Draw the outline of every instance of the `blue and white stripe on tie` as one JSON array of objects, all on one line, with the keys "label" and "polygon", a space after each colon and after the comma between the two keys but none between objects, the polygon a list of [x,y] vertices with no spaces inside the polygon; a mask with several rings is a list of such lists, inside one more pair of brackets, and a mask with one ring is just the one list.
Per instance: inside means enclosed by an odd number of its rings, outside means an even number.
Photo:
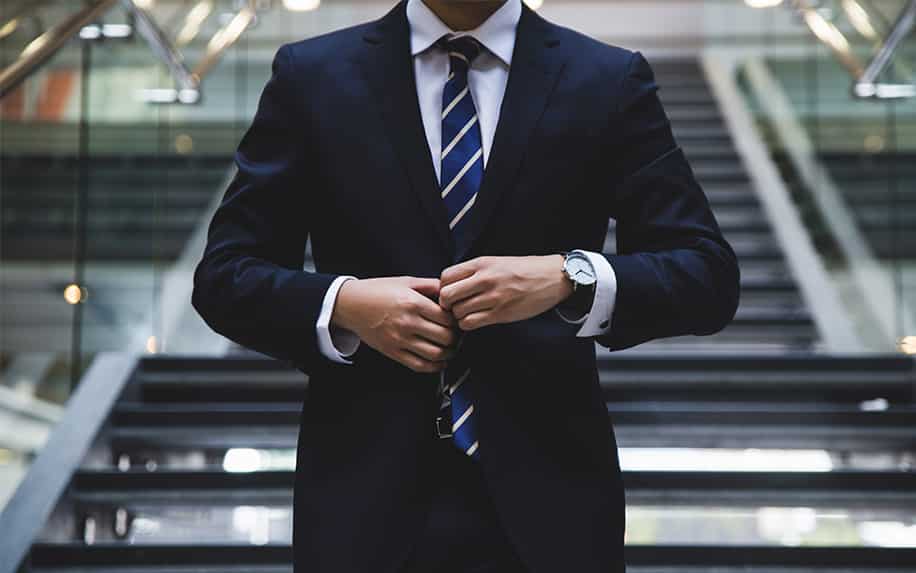
[{"label": "blue and white stripe on tie", "polygon": [[453,237],[459,252],[467,239],[467,214],[474,204],[484,171],[482,151],[482,140],[476,109],[468,85],[468,68],[481,49],[480,44],[471,36],[462,36],[447,40],[440,40],[440,44],[449,54],[450,72],[443,91],[442,120],[442,145],[440,159],[440,187]]},{"label": "blue and white stripe on tie", "polygon": [[[468,70],[475,57],[480,53],[481,45],[471,36],[446,37],[439,40],[438,45],[449,53],[450,69],[443,92],[442,119],[442,145],[440,159],[440,186],[456,251],[463,251],[470,237],[468,231],[468,214],[475,202],[484,171],[481,133],[477,113],[468,84]],[[473,384],[465,353],[460,352],[462,338],[452,359],[442,373],[442,382],[444,389],[443,408],[449,410],[452,423],[452,440],[459,449],[476,460],[479,456],[479,443],[476,430],[475,408],[473,400]]]}]

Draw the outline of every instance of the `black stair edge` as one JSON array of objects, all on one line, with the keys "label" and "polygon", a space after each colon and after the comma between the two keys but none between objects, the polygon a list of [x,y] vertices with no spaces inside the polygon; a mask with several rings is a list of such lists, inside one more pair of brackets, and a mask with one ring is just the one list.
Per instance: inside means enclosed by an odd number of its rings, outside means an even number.
[{"label": "black stair edge", "polygon": [[[672,490],[720,491],[727,493],[741,491],[791,491],[828,492],[849,491],[890,493],[916,496],[916,473],[897,471],[848,470],[824,472],[810,471],[669,471],[627,470],[622,472],[625,488],[629,490],[649,489]],[[203,471],[187,470],[157,471],[80,470],[74,474],[71,486],[73,494],[105,491],[165,491],[263,489],[291,489],[295,482],[295,470],[281,470],[235,473],[215,470]]]},{"label": "black stair edge", "polygon": [[[817,568],[836,567],[875,567],[902,571],[916,567],[916,548],[859,547],[718,545],[628,545],[625,549],[625,558],[628,565],[639,566],[808,566]],[[247,545],[214,544],[202,545],[143,545],[99,544],[86,546],[80,543],[38,543],[33,546],[30,557],[30,566],[143,565],[258,565],[289,565],[293,558],[293,548],[287,544]]]},{"label": "black stair edge", "polygon": [[178,372],[187,371],[193,372],[210,371],[216,373],[220,371],[229,371],[237,374],[240,370],[258,372],[295,371],[288,361],[278,360],[268,357],[256,355],[239,356],[235,355],[213,356],[204,355],[198,356],[174,356],[166,354],[143,356],[138,365],[138,374],[174,371]]},{"label": "black stair edge", "polygon": [[[616,354],[598,357],[599,364],[613,366],[617,369],[662,370],[699,369],[704,370],[777,369],[812,371],[847,371],[851,368],[906,373],[916,373],[916,357],[890,352],[848,353],[832,353],[814,354],[803,352],[792,354],[731,353],[726,355],[717,353],[703,353],[673,356],[665,353],[645,353],[636,354]],[[263,371],[276,371],[293,370],[286,361],[254,355],[239,356],[177,355],[162,354],[141,357],[138,372],[187,371],[217,371],[228,370],[237,374],[240,370]]]},{"label": "black stair edge", "polygon": [[[779,403],[704,402],[700,403],[662,402],[650,400],[631,402],[609,402],[606,409],[616,427],[624,425],[650,425],[654,427],[669,425],[716,426],[772,426],[796,428],[801,427],[860,428],[864,431],[892,428],[912,432],[916,441],[916,408],[908,404],[890,406],[886,409],[867,410],[850,403],[829,405],[805,403],[798,405]],[[257,403],[235,402],[127,402],[116,405],[110,421],[117,428],[147,426],[196,428],[218,426],[298,426],[302,407],[299,401]]]},{"label": "black stair edge", "polygon": [[830,371],[841,371],[846,372],[851,369],[915,374],[916,370],[916,356],[909,356],[897,353],[880,352],[867,354],[843,353],[817,354],[801,353],[788,355],[780,354],[767,355],[763,354],[731,354],[725,355],[703,354],[674,356],[642,354],[621,354],[599,357],[599,364],[612,366],[616,369],[649,370],[666,370],[699,369],[708,371],[751,369],[755,370]]}]

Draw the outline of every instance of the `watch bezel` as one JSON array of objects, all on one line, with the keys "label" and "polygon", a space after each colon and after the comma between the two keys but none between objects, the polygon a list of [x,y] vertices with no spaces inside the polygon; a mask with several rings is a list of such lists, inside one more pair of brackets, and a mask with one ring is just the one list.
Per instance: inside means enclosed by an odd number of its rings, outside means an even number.
[{"label": "watch bezel", "polygon": [[[564,273],[573,284],[574,290],[578,290],[579,287],[588,288],[593,288],[597,283],[597,272],[590,260],[585,254],[577,251],[571,251],[565,254],[563,269]],[[580,280],[578,276],[574,276],[570,271],[569,264],[572,259],[580,259],[585,261],[591,270],[592,278],[591,282],[584,282]]]}]

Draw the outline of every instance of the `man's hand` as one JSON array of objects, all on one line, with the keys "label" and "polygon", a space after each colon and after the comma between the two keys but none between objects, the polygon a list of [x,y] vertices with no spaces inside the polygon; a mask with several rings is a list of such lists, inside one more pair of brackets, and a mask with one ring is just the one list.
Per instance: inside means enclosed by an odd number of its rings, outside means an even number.
[{"label": "man's hand", "polygon": [[461,330],[467,331],[491,324],[514,322],[535,316],[555,306],[571,295],[573,291],[572,284],[563,272],[564,255],[557,254],[541,256],[482,256],[447,268],[442,272],[439,299],[439,304],[456,319]]},{"label": "man's hand", "polygon": [[410,277],[386,277],[380,278],[348,280],[340,287],[331,318],[332,324],[355,332],[362,341],[387,356],[415,371],[428,373],[442,370],[454,352],[454,345],[457,340],[457,327],[454,318],[433,299],[439,295],[439,279]]}]

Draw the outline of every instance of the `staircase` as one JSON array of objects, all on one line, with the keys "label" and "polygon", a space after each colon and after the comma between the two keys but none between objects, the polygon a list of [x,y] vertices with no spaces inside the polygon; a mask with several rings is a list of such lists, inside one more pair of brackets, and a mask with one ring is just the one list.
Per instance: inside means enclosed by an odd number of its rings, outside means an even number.
[{"label": "staircase", "polygon": [[821,153],[819,158],[839,188],[876,256],[887,261],[905,260],[912,264],[916,261],[916,160],[916,154],[909,152],[887,152],[868,155],[837,152]]},{"label": "staircase", "polygon": [[[916,505],[916,475],[907,470],[916,449],[916,405],[913,394],[916,372],[913,361],[904,357],[830,358],[803,356],[764,359],[751,355],[722,357],[619,356],[600,360],[601,382],[621,452],[628,503],[628,560],[634,571],[798,571],[820,566],[845,567],[842,571],[902,571],[916,567],[916,550],[880,548],[868,534],[869,522],[908,522]],[[307,387],[304,375],[276,361],[245,358],[199,359],[145,358],[129,376],[97,435],[88,442],[30,551],[30,572],[289,571],[292,488],[299,412]],[[725,456],[729,449],[763,448],[755,458]],[[806,547],[785,547],[784,537],[793,535]],[[769,516],[781,525],[776,533],[761,523]],[[115,381],[101,377],[83,383],[112,386]],[[707,448],[705,457],[678,448]],[[56,456],[54,439],[42,456]],[[807,512],[803,526],[798,525],[797,511]],[[883,398],[883,407],[862,407]]]},{"label": "staircase", "polygon": [[[916,363],[904,355],[833,356],[818,353],[818,335],[697,64],[691,60],[653,61],[668,114],[741,265],[742,298],[735,322],[715,336],[659,339],[622,352],[599,351],[600,382],[618,443],[627,494],[627,569],[640,573],[684,572],[751,573],[899,573],[916,570],[916,542],[909,537],[916,503]],[[0,530],[17,523],[0,541],[0,573],[7,573],[2,555],[27,554],[26,571],[46,573],[291,572],[291,502],[298,420],[308,380],[281,362],[242,356],[218,358],[149,357],[118,371],[102,356],[86,376],[64,419],[0,521]],[[613,221],[605,249],[614,252]]]},{"label": "staircase", "polygon": [[79,231],[76,225],[79,195],[80,169],[84,169],[88,184],[85,208],[86,258],[91,262],[167,262],[176,259],[216,190],[224,182],[232,160],[224,155],[195,157],[172,154],[141,154],[94,155],[85,160],[77,155],[6,155],[0,158],[0,185],[4,189],[1,216],[0,258],[4,261],[70,261],[74,255],[74,244]]},{"label": "staircase", "polygon": [[[803,301],[797,284],[753,189],[698,62],[692,59],[657,60],[651,62],[659,89],[659,96],[671,121],[676,140],[685,152],[716,216],[723,234],[735,250],[741,271],[741,290],[740,303],[734,321],[719,333],[704,337],[686,336],[655,340],[624,352],[694,351],[713,352],[765,352],[812,351],[818,348],[819,337],[813,320]],[[608,253],[616,252],[615,225],[612,219],[604,249]]]}]

